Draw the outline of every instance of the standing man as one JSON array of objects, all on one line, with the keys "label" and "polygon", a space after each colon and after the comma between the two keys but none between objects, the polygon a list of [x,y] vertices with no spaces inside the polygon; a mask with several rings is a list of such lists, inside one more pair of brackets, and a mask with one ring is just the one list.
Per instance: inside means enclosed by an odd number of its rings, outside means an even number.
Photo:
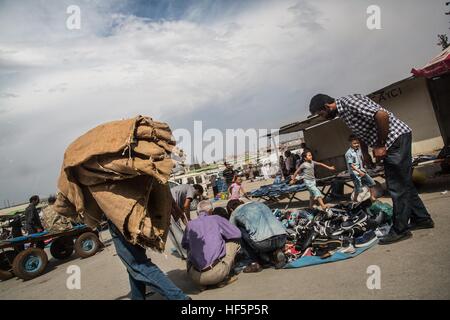
[{"label": "standing man", "polygon": [[225,169],[223,172],[223,176],[227,185],[227,191],[233,182],[235,174],[235,172],[232,165],[228,163],[225,163],[226,168]]},{"label": "standing man", "polygon": [[285,161],[282,155],[280,155],[279,158],[279,165],[281,173],[283,179],[286,179],[289,175],[289,174],[286,167]]},{"label": "standing man", "polygon": [[212,174],[210,177],[210,181],[213,192],[214,198],[215,198],[218,193],[217,178],[215,174]]},{"label": "standing man", "polygon": [[39,204],[40,200],[39,196],[35,195],[34,195],[29,199],[30,205],[26,208],[25,213],[26,223],[25,228],[28,233],[28,234],[32,234],[40,232],[42,232],[44,229],[41,222],[39,215],[39,213],[36,207]]},{"label": "standing man", "polygon": [[248,178],[252,183],[254,179],[254,172],[253,165],[251,164],[249,164],[248,170],[248,174],[249,176]]},{"label": "standing man", "polygon": [[171,193],[174,200],[175,206],[175,213],[174,217],[177,221],[179,216],[187,225],[187,221],[191,220],[190,214],[191,208],[190,210],[192,199],[200,198],[203,194],[204,190],[202,186],[198,184],[192,185],[187,184],[183,184],[171,188]]},{"label": "standing man", "polygon": [[171,193],[173,198],[172,207],[172,212],[171,221],[169,229],[169,237],[174,245],[178,253],[182,259],[187,259],[187,251],[182,247],[181,242],[183,237],[184,231],[181,221],[186,225],[191,220],[190,213],[190,209],[192,200],[201,196],[204,191],[202,186],[198,184],[193,185],[183,184],[171,188]]},{"label": "standing man", "polygon": [[293,154],[288,150],[287,150],[284,155],[285,157],[285,165],[287,172],[288,175],[292,175],[295,171],[295,160]]},{"label": "standing man", "polygon": [[389,244],[410,238],[413,234],[409,231],[414,230],[434,227],[434,223],[418,194],[412,181],[412,157],[411,153],[412,135],[411,130],[407,125],[381,106],[364,95],[356,94],[336,99],[323,94],[317,94],[311,99],[310,106],[311,114],[320,116],[329,120],[333,119],[337,116],[343,120],[356,136],[360,139],[362,151],[366,162],[371,162],[368,147],[373,148],[373,153],[377,161],[383,160],[387,185],[393,202],[394,214],[394,223],[388,235],[380,240],[379,244]]},{"label": "standing man", "polygon": [[126,267],[128,272],[131,291],[131,300],[146,300],[146,286],[148,286],[155,292],[157,292],[169,300],[192,300],[187,295],[170,280],[164,272],[147,257],[145,248],[137,244],[133,244],[126,239],[115,225],[108,219],[109,229],[117,254]]}]

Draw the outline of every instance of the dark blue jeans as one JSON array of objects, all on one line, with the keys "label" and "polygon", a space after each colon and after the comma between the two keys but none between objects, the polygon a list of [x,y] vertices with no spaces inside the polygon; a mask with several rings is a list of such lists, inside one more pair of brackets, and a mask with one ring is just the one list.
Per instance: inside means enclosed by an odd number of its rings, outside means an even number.
[{"label": "dark blue jeans", "polygon": [[409,133],[400,136],[387,151],[387,155],[384,161],[384,165],[386,181],[387,186],[393,202],[393,228],[398,233],[402,233],[406,231],[408,227],[408,222],[410,219],[415,222],[426,220],[430,218],[429,214],[418,194],[418,193],[412,181],[412,157],[411,153],[412,135]]},{"label": "dark blue jeans", "polygon": [[254,242],[250,237],[246,229],[242,227],[239,227],[242,236],[241,241],[241,245],[244,251],[250,259],[263,263],[270,263],[270,253],[271,253],[278,249],[284,248],[287,238],[286,234],[274,236],[268,239],[258,242]]},{"label": "dark blue jeans", "polygon": [[145,293],[146,285],[150,286],[154,291],[159,293],[169,300],[185,300],[189,297],[182,292],[155,264],[153,264],[146,254],[146,250],[140,246],[132,244],[125,239],[121,233],[112,222],[108,221],[109,228],[116,250],[117,254],[126,267],[128,272],[131,290],[131,300],[145,300]]}]

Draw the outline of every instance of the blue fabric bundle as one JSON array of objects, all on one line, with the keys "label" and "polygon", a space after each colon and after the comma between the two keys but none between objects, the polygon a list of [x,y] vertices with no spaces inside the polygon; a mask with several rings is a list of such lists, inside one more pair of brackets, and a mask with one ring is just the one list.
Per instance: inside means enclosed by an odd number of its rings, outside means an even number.
[{"label": "blue fabric bundle", "polygon": [[304,184],[300,184],[290,185],[288,183],[284,182],[283,183],[261,186],[259,189],[253,190],[249,193],[253,197],[260,197],[264,196],[277,197],[287,194],[300,192],[306,190],[306,188]]}]

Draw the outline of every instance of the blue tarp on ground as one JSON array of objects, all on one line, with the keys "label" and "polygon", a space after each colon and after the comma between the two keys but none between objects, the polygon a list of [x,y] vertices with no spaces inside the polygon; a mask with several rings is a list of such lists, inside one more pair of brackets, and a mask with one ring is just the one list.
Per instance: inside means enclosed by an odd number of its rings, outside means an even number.
[{"label": "blue tarp on ground", "polygon": [[320,257],[316,256],[308,256],[302,257],[287,264],[284,268],[288,269],[289,268],[300,268],[315,265],[333,262],[349,259],[357,256],[377,244],[375,241],[374,243],[367,247],[360,248],[356,248],[356,252],[352,254],[348,253],[338,253],[340,252],[334,254],[330,257],[325,259],[321,259]]}]

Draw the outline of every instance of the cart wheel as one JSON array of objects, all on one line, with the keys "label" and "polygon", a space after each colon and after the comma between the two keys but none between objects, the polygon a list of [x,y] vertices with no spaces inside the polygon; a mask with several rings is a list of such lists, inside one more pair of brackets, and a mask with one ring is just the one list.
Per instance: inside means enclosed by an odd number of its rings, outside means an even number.
[{"label": "cart wheel", "polygon": [[12,264],[15,257],[17,256],[17,252],[13,250],[8,250],[0,253],[0,279],[1,281],[5,281],[13,277],[14,277],[14,275],[12,271]]},{"label": "cart wheel", "polygon": [[13,262],[13,271],[16,276],[24,280],[29,280],[39,276],[43,273],[47,265],[48,261],[47,255],[44,250],[37,248],[28,248],[17,255]]},{"label": "cart wheel", "polygon": [[82,258],[86,258],[92,256],[99,251],[100,247],[100,242],[99,238],[93,233],[91,232],[87,232],[82,234],[76,239],[74,248],[77,255]]},{"label": "cart wheel", "polygon": [[73,238],[69,237],[61,237],[53,241],[50,247],[50,251],[52,256],[57,259],[61,260],[66,259],[71,256],[74,250],[74,245]]}]

